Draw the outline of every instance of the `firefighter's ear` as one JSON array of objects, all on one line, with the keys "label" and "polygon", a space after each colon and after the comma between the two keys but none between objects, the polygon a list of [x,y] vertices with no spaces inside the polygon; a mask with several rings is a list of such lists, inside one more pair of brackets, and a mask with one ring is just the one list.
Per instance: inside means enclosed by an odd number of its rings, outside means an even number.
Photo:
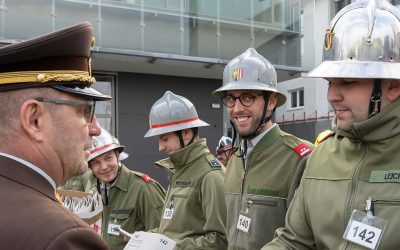
[{"label": "firefighter's ear", "polygon": [[192,137],[194,134],[193,135],[193,130],[191,129],[183,129],[182,132],[182,136],[184,141],[187,142],[185,141],[190,141]]},{"label": "firefighter's ear", "polygon": [[33,99],[29,99],[23,103],[20,109],[20,113],[19,117],[22,128],[29,137],[34,140],[39,141],[43,141],[45,136],[44,133],[46,124],[46,120],[48,116],[48,112],[46,112],[46,109],[43,103]]},{"label": "firefighter's ear", "polygon": [[277,101],[277,94],[275,93],[271,93],[268,101],[268,110],[272,110],[271,111],[276,107]]},{"label": "firefighter's ear", "polygon": [[390,81],[389,84],[387,92],[387,98],[390,103],[396,101],[400,96],[400,80],[394,79]]}]

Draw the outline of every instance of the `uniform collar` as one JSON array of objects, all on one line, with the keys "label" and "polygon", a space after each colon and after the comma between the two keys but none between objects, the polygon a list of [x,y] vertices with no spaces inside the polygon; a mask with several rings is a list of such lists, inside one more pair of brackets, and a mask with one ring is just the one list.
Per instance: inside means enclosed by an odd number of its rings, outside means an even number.
[{"label": "uniform collar", "polygon": [[400,97],[395,102],[391,103],[381,110],[381,112],[374,116],[362,122],[353,124],[352,129],[352,133],[338,129],[336,126],[336,119],[334,119],[333,125],[336,132],[340,135],[350,138],[356,138],[361,141],[368,142],[374,142],[387,139],[399,134],[400,134]]},{"label": "uniform collar", "polygon": [[263,133],[259,135],[260,137],[258,138],[258,136],[252,140],[258,139],[256,142],[252,151],[257,151],[262,150],[266,147],[273,143],[279,136],[281,133],[282,132],[277,124],[276,124]]},{"label": "uniform collar", "polygon": [[0,156],[0,176],[4,176],[9,179],[15,181],[35,190],[52,199],[52,200],[57,201],[55,194],[55,190],[53,186],[48,181],[44,181],[44,177],[40,174],[20,161],[14,160],[14,158],[10,158],[7,154],[2,153]]},{"label": "uniform collar", "polygon": [[248,146],[247,144],[248,148],[247,150],[249,154],[253,148],[254,150],[254,148],[261,139],[271,130],[277,125],[275,124],[274,123],[271,127],[264,131],[260,134],[258,135],[254,138],[250,140],[248,140]]},{"label": "uniform collar", "polygon": [[[121,163],[120,162],[121,166],[120,172],[119,174],[114,182],[109,188],[116,187],[124,191],[128,191],[129,177],[129,169]],[[105,186],[104,184],[103,182],[103,186]]]},{"label": "uniform collar", "polygon": [[189,164],[197,159],[206,153],[209,152],[205,138],[200,139],[196,140],[193,143],[181,149],[180,149],[173,153],[169,154],[169,159],[176,169],[183,167]]},{"label": "uniform collar", "polygon": [[5,153],[0,152],[0,155],[14,160],[18,162],[31,169],[43,177],[50,183],[54,190],[56,189],[56,184],[54,180],[45,172],[41,169],[33,164],[15,156]]}]

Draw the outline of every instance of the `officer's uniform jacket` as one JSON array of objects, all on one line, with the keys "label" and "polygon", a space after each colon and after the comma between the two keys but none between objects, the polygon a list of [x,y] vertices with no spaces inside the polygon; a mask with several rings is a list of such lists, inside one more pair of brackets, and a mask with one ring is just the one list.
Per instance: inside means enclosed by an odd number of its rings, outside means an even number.
[{"label": "officer's uniform jacket", "polygon": [[[247,167],[245,170],[244,158],[233,155],[228,163],[225,181],[226,197],[226,204],[228,208],[227,225],[228,249],[244,249],[248,250],[259,249],[272,239],[276,229],[284,225],[284,220],[288,204],[288,197],[293,195],[295,189],[299,184],[301,175],[305,165],[305,159],[312,149],[313,145],[290,134],[281,131],[278,125],[274,125],[261,139],[247,157]],[[251,219],[250,223],[246,222],[240,221],[241,215]],[[244,228],[238,229],[238,219]]]},{"label": "officer's uniform jacket", "polygon": [[224,193],[223,180],[224,176],[221,165],[217,159],[212,155],[207,147],[205,139],[198,139],[188,146],[173,153],[169,154],[169,158],[164,159],[155,163],[157,167],[165,168],[170,175],[170,185],[168,189],[165,204],[166,209],[173,209],[173,213],[171,219],[166,219],[164,215],[160,222],[160,226],[157,232],[167,236],[177,241],[176,250],[191,249],[216,249],[214,250],[226,249],[225,223],[226,217],[226,208],[224,200]]},{"label": "officer's uniform jacket", "polygon": [[377,115],[367,120],[353,125],[353,134],[334,128],[335,134],[319,145],[310,156],[299,188],[290,206],[287,217],[285,229],[279,229],[276,234],[280,237],[262,249],[294,249],[298,250],[309,249],[367,249],[348,242],[342,238],[354,208],[365,213],[366,201],[371,196],[374,215],[388,221],[379,246],[378,250],[389,250],[400,249],[400,239],[399,235],[400,219],[400,98],[397,101],[387,106]]},{"label": "officer's uniform jacket", "polygon": [[152,179],[147,175],[137,172],[129,170],[126,166],[122,165],[120,174],[115,184],[110,187],[108,195],[108,204],[103,206],[102,229],[102,235],[112,249],[123,249],[126,244],[122,235],[115,235],[116,232],[112,231],[112,227],[119,225],[123,229],[128,232],[132,233],[136,231],[147,231],[158,227],[164,202],[165,192],[159,183]]},{"label": "officer's uniform jacket", "polygon": [[55,190],[45,178],[26,166],[12,159],[0,155],[0,199],[1,203],[0,224],[3,228],[0,238],[0,249],[15,250],[28,249],[33,250],[88,249],[108,249],[106,244],[88,225],[59,203],[55,196]]}]

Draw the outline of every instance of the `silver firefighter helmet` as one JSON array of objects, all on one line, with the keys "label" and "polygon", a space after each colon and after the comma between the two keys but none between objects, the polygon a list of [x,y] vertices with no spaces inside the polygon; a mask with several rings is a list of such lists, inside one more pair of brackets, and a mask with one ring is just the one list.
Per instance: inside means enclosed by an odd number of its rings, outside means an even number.
[{"label": "silver firefighter helmet", "polygon": [[194,105],[186,98],[182,96],[174,94],[170,91],[166,91],[164,95],[157,101],[153,105],[150,112],[149,117],[149,122],[150,128],[147,132],[144,137],[150,137],[168,133],[185,129],[205,126],[209,126],[209,124],[199,119],[197,112]]},{"label": "silver firefighter helmet", "polygon": [[123,151],[125,147],[124,146],[120,144],[119,140],[110,134],[109,132],[102,128],[101,131],[101,135],[92,137],[92,147],[88,150],[90,154],[88,158],[87,159],[88,162],[93,159],[105,153],[115,149],[119,152],[119,160],[123,160],[127,158],[129,155]]},{"label": "silver firefighter helmet", "polygon": [[323,62],[308,74],[307,77],[330,78],[356,78],[379,79],[400,79],[400,11],[385,0],[359,0],[343,8],[334,18],[331,22],[330,28],[326,30],[323,52]]},{"label": "silver firefighter helmet", "polygon": [[217,147],[216,150],[217,155],[222,153],[228,150],[231,150],[232,148],[232,140],[231,138],[226,136],[222,136],[221,139],[220,139]]},{"label": "silver firefighter helmet", "polygon": [[235,90],[257,90],[273,92],[277,94],[277,108],[285,103],[286,99],[285,95],[281,93],[276,89],[277,81],[277,74],[272,64],[262,56],[256,52],[255,48],[249,48],[242,54],[231,60],[226,66],[223,73],[223,86],[214,91],[213,95],[219,98],[224,98],[226,91]]}]

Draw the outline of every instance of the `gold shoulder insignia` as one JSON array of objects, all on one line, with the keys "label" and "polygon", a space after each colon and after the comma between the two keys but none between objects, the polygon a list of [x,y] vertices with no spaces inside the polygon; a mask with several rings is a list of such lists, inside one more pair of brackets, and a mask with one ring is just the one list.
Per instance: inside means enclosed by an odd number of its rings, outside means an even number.
[{"label": "gold shoulder insignia", "polygon": [[334,132],[330,130],[326,130],[322,132],[318,134],[318,135],[314,143],[315,146],[317,146],[325,140],[332,136],[334,133]]}]

